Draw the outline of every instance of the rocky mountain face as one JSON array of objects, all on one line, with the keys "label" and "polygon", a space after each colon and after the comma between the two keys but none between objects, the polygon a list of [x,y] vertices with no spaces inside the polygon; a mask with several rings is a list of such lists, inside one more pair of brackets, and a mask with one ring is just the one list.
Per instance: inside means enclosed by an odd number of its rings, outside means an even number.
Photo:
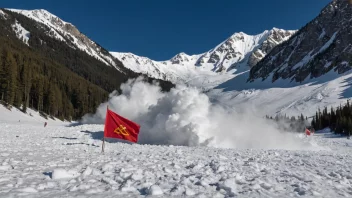
[{"label": "rocky mountain face", "polygon": [[352,61],[352,46],[350,42],[352,39],[352,8],[351,1],[345,0],[334,0],[322,10],[320,14],[286,42],[276,47],[261,61],[251,69],[250,74],[249,81],[253,81],[256,79],[267,79],[275,82],[278,78],[289,79],[292,81],[301,82],[309,78],[316,78],[330,71],[334,71],[340,74],[345,72],[351,69]]},{"label": "rocky mountain face", "polygon": [[253,35],[248,35],[242,32],[234,34],[228,39],[212,50],[206,53],[202,54],[200,58],[195,65],[199,66],[208,66],[208,68],[212,68],[213,71],[219,72],[224,71],[228,71],[239,66],[240,64],[252,67],[277,45],[290,38],[296,31],[289,31],[275,28],[269,31],[265,31],[260,34],[252,36]]},{"label": "rocky mountain face", "polygon": [[[184,53],[178,54],[171,59],[166,61],[154,61],[148,58],[135,55],[131,53],[127,53],[111,52],[115,57],[122,61],[125,66],[136,72],[147,74],[153,77],[170,81],[176,83],[181,81],[185,82],[189,81],[189,73],[197,76],[206,74],[212,73],[212,75],[231,74],[249,70],[252,67],[263,58],[277,45],[287,40],[297,32],[295,31],[289,31],[275,28],[257,35],[248,35],[242,32],[236,33],[226,40],[211,50],[205,53],[197,55],[188,55]],[[217,76],[215,82],[220,83],[218,76]],[[223,79],[227,80],[228,78]]]},{"label": "rocky mountain face", "polygon": [[286,41],[297,31],[288,31],[274,28],[274,29],[270,31],[269,35],[265,41],[263,42],[259,48],[253,51],[249,58],[248,65],[251,67],[255,66],[258,62],[264,58],[267,54],[273,50],[273,48],[282,43],[285,41]]}]

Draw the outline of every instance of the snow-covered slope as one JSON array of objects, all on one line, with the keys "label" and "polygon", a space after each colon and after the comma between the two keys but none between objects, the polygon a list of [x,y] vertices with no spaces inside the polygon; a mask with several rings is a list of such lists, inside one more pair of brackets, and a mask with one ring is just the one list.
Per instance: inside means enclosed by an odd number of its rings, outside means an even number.
[{"label": "snow-covered slope", "polygon": [[17,38],[21,40],[27,45],[29,45],[28,43],[30,36],[30,32],[28,31],[20,25],[16,19],[15,24],[12,25],[13,32],[14,31],[16,34]]},{"label": "snow-covered slope", "polygon": [[[210,71],[204,70],[195,66],[194,65],[196,61],[198,56],[189,56],[183,53],[177,55],[169,61],[160,62],[152,60],[148,58],[135,55],[131,53],[126,53],[110,52],[117,58],[122,62],[124,66],[138,73],[142,73],[155,78],[170,81],[176,84],[183,84],[183,83],[200,88],[205,89],[209,89],[214,87],[234,77],[232,75],[226,73],[222,74]],[[175,62],[179,62],[179,64],[172,64],[173,60]],[[183,62],[182,59],[183,58],[188,61]]]},{"label": "snow-covered slope", "polygon": [[66,22],[62,20],[58,17],[45,10],[41,9],[35,10],[25,10],[11,9],[7,9],[7,10],[21,14],[38,22],[44,25],[50,29],[45,33],[52,38],[68,43],[66,44],[72,47],[72,48],[81,50],[85,52],[91,56],[103,62],[107,65],[116,67],[118,69],[115,58],[109,54],[106,50],[90,39],[79,31],[73,24]]},{"label": "snow-covered slope", "polygon": [[271,82],[270,78],[264,81],[258,79],[250,83],[245,83],[249,76],[248,72],[238,76],[224,83],[208,94],[214,99],[214,100],[237,110],[238,111],[246,110],[254,113],[259,116],[272,115],[279,114],[284,115],[284,114],[296,116],[302,113],[309,117],[315,115],[315,112],[319,109],[334,107],[346,103],[348,99],[352,98],[352,91],[351,87],[352,71],[341,75],[336,72],[332,71],[318,78],[308,79],[302,82],[291,82],[287,80],[281,79],[274,82]]},{"label": "snow-covered slope", "polygon": [[69,124],[69,122],[64,122],[58,119],[52,119],[50,118],[46,119],[40,115],[41,114],[37,111],[27,108],[27,113],[24,113],[18,109],[13,107],[14,108],[9,109],[0,104],[0,122],[3,122],[17,124],[22,124],[26,123],[26,124],[30,123],[31,124],[35,123],[41,125],[41,126],[46,122],[50,125],[54,124],[55,125]]},{"label": "snow-covered slope", "polygon": [[248,70],[260,60],[277,45],[289,39],[296,31],[288,31],[275,28],[273,29],[254,36],[245,34],[244,32],[236,33],[226,40],[211,50],[205,53],[197,55],[188,55],[184,53],[178,54],[171,59],[166,61],[154,61],[148,58],[135,55],[131,53],[127,53],[111,52],[111,54],[118,58],[127,67],[136,72],[143,73],[153,77],[170,81],[176,83],[185,83],[204,88],[210,88],[228,80],[233,73],[237,74]]},{"label": "snow-covered slope", "polygon": [[0,12],[0,17],[7,19],[6,18],[6,13],[4,13],[1,9]]}]

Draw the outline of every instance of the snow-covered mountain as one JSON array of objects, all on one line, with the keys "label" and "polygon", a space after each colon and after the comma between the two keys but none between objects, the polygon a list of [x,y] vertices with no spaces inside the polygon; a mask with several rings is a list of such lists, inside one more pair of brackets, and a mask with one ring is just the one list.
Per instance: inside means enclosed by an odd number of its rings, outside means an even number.
[{"label": "snow-covered mountain", "polygon": [[[350,42],[352,39],[351,30],[352,32],[352,6],[350,2],[345,0],[334,0],[325,7],[318,16],[306,25],[287,41],[277,46],[270,52],[257,64],[251,68],[250,72],[243,73],[217,87],[222,89],[227,92],[219,94],[224,94],[225,99],[221,101],[237,108],[245,107],[254,111],[261,109],[268,115],[281,114],[296,115],[302,113],[308,116],[313,116],[317,108],[334,107],[344,103],[352,97],[351,88],[352,48]],[[213,96],[217,98],[220,96]]]},{"label": "snow-covered mountain", "polygon": [[[43,9],[31,10],[7,9],[7,10],[23,15],[40,23],[44,25],[49,28],[45,33],[49,36],[55,39],[66,43],[72,48],[81,50],[85,52],[89,55],[99,60],[107,65],[112,66],[119,70],[118,64],[116,59],[103,48],[98,44],[93,41],[83,34],[72,24],[64,21],[58,17]],[[25,31],[19,23],[15,23],[13,28],[19,36],[18,35],[19,39],[26,38],[20,34],[24,34]],[[29,35],[28,38],[23,41],[28,45]],[[2,10],[1,15],[5,14]],[[27,31],[26,35],[31,34]]]},{"label": "snow-covered mountain", "polygon": [[297,31],[289,31],[275,28],[257,35],[248,35],[242,32],[234,34],[214,48],[207,52],[197,55],[188,55],[184,53],[178,54],[169,60],[165,61],[155,61],[145,57],[141,57],[130,53],[111,52],[115,57],[122,61],[124,65],[133,71],[146,74],[153,77],[170,81],[176,83],[180,83],[181,82],[194,85],[201,87],[210,87],[226,81],[235,76],[230,74],[237,74],[241,72],[247,71],[263,58],[277,45],[289,39]]},{"label": "snow-covered mountain", "polygon": [[250,80],[253,81],[257,79],[267,79],[270,81],[274,81],[280,78],[300,82],[310,78],[315,78],[323,75],[332,70],[336,71],[341,74],[351,69],[352,55],[351,57],[352,47],[350,43],[352,39],[351,30],[352,32],[352,8],[351,1],[343,0],[334,0],[322,10],[318,17],[310,22],[288,41],[272,50],[260,63],[253,67],[250,73]]}]

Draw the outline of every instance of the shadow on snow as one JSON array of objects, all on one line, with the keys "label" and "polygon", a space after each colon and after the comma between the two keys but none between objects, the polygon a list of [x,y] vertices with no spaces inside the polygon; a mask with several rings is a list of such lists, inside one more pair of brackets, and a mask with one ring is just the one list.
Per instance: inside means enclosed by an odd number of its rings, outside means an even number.
[{"label": "shadow on snow", "polygon": [[[86,134],[91,136],[92,139],[97,140],[102,140],[104,136],[104,131],[100,131],[94,132],[86,130],[84,131],[80,131]],[[111,143],[115,143],[119,142],[129,144],[133,144],[133,143],[123,140],[111,138],[105,138],[105,141]]]}]

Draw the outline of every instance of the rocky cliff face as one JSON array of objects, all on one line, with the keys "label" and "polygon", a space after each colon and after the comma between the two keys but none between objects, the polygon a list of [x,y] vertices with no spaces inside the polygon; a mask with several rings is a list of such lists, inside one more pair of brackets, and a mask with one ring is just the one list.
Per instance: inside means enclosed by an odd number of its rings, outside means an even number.
[{"label": "rocky cliff face", "polygon": [[289,39],[296,31],[289,31],[275,28],[269,31],[265,31],[262,33],[254,36],[248,35],[242,32],[235,34],[212,50],[206,53],[202,54],[200,58],[195,65],[200,66],[204,66],[210,68],[214,71],[218,72],[229,71],[238,68],[240,65],[246,68],[251,67],[255,65],[269,52],[276,46],[281,43]]},{"label": "rocky cliff face", "polygon": [[295,31],[291,31],[274,28],[274,29],[270,31],[269,35],[267,38],[258,49],[253,51],[249,59],[248,64],[251,67],[255,66],[258,62],[264,58],[267,54],[273,50],[273,48],[287,40],[297,32]]},{"label": "rocky cliff face", "polygon": [[352,54],[352,46],[350,42],[352,39],[352,6],[349,0],[335,0],[324,8],[320,14],[286,42],[276,47],[260,62],[251,69],[249,81],[257,79],[266,79],[274,81],[280,78],[300,82],[308,78],[313,78],[318,77],[332,70],[339,73],[343,73],[351,69]]}]

